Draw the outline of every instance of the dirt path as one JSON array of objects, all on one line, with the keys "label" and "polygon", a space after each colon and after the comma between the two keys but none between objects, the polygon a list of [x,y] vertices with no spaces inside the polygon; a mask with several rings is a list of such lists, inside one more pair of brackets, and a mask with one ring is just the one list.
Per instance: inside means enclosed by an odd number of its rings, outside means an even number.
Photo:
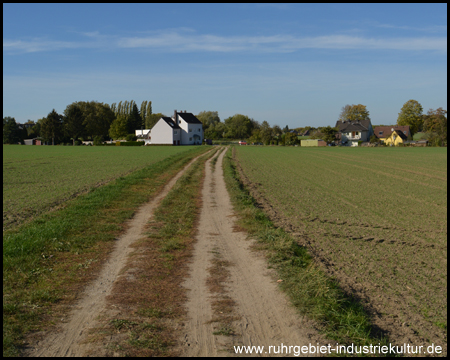
[{"label": "dirt path", "polygon": [[160,193],[150,202],[141,207],[129,222],[127,231],[118,239],[114,249],[97,279],[88,285],[81,300],[75,305],[73,310],[69,316],[69,320],[60,327],[57,332],[48,335],[41,341],[36,344],[26,355],[31,356],[43,356],[47,357],[64,356],[83,356],[89,349],[89,344],[83,344],[89,329],[94,328],[96,319],[105,307],[107,295],[110,295],[113,284],[118,277],[120,271],[124,266],[128,256],[132,249],[130,245],[141,237],[144,227],[152,216],[154,211],[160,202],[169,192],[176,182],[182,175],[185,171],[197,158],[195,158],[188,164],[171,180],[167,184]]},{"label": "dirt path", "polygon": [[[265,260],[255,252],[250,251],[251,240],[247,240],[244,233],[234,231],[233,210],[223,177],[222,162],[225,150],[219,156],[214,172],[211,170],[210,159],[206,165],[206,176],[202,192],[203,206],[200,217],[198,234],[190,269],[190,276],[183,285],[189,290],[187,308],[188,316],[181,340],[183,344],[182,356],[215,356],[234,355],[233,345],[242,345],[271,346],[286,345],[301,346],[315,343],[316,336],[311,327],[304,323],[278,288],[273,272],[269,271]],[[230,324],[234,334],[230,336],[212,334],[218,331],[218,322],[213,318],[217,317],[211,306],[216,297],[209,290],[207,283],[213,260],[218,257],[225,264],[230,264],[225,268],[229,275],[225,285],[227,299],[233,303],[232,309],[234,321]]]}]

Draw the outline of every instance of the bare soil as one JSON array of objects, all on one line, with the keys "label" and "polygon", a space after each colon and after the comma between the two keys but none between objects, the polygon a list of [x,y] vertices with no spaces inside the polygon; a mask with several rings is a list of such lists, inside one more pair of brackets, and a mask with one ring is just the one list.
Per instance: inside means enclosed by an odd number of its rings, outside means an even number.
[{"label": "bare soil", "polygon": [[[437,282],[443,275],[438,265],[447,263],[446,256],[443,260],[442,254],[446,254],[446,244],[431,244],[417,237],[409,241],[399,241],[394,233],[406,230],[384,227],[386,237],[382,236],[365,237],[354,234],[371,227],[367,224],[352,225],[344,221],[338,224],[340,232],[332,234],[335,238],[352,240],[351,247],[345,248],[341,242],[332,241],[320,242],[321,238],[327,239],[325,230],[318,226],[314,231],[305,231],[305,222],[322,221],[317,218],[303,217],[299,214],[288,216],[281,205],[267,199],[263,194],[264,190],[260,184],[252,182],[246,175],[236,158],[235,159],[240,177],[259,207],[264,211],[275,225],[282,228],[296,238],[299,244],[308,248],[316,263],[329,275],[337,280],[341,288],[347,293],[359,299],[372,318],[375,330],[386,335],[393,344],[405,344],[421,345],[425,348],[432,343],[443,347],[443,354],[447,354],[447,331],[434,325],[431,320],[434,313],[428,313],[429,318],[411,310],[411,305],[417,302],[426,309],[429,299],[439,296],[446,299],[446,286],[437,292],[424,290],[420,299],[415,299],[410,293],[411,289],[408,285],[415,282],[419,275],[427,274],[429,282],[426,286]],[[369,276],[370,273],[375,273],[377,278],[386,279],[396,286],[396,296],[390,294]],[[358,251],[364,254],[369,271],[362,271],[360,262],[354,260]],[[408,269],[402,269],[401,265],[405,257],[418,264]],[[419,255],[432,260],[433,264],[427,268],[424,262],[417,261]],[[366,254],[383,254],[382,259],[378,262]],[[387,273],[390,269],[389,264],[394,264],[394,272]],[[446,316],[446,303],[440,310]],[[337,254],[341,255],[340,260],[330,257]],[[431,230],[440,233],[445,230],[439,228]],[[360,229],[356,232],[353,228]]]},{"label": "bare soil", "polygon": [[[175,342],[171,342],[171,354],[186,356],[235,356],[233,345],[262,346],[299,346],[326,342],[317,333],[312,323],[302,318],[290,304],[286,296],[280,291],[274,271],[270,270],[262,253],[250,250],[255,241],[247,239],[247,235],[235,227],[235,217],[223,177],[222,162],[225,150],[214,160],[210,159],[206,164],[198,229],[192,257],[186,256],[189,261],[189,274],[182,285],[187,296],[182,298],[185,305],[184,321],[166,319],[177,337]],[[129,257],[138,242],[144,237],[146,226],[160,202],[195,159],[170,181],[155,199],[140,208],[129,222],[127,231],[119,238],[113,251],[97,279],[89,284],[71,312],[55,331],[34,336],[34,342],[28,349],[25,356],[120,356],[121,352],[116,352],[110,346],[126,339],[127,331],[118,332],[114,335],[99,331],[109,319],[127,319],[136,310],[124,308],[118,298],[116,309],[114,303],[114,288],[124,277],[135,283],[138,277],[138,271],[134,273],[129,267]],[[122,320],[125,327],[133,323]]]},{"label": "bare soil", "polygon": [[183,286],[188,289],[187,318],[180,339],[182,346],[182,356],[214,356],[235,355],[232,345],[263,346],[267,349],[271,345],[277,346],[281,344],[288,346],[315,344],[319,338],[311,323],[301,319],[282,292],[278,289],[277,280],[272,271],[267,268],[267,263],[262,255],[250,249],[254,241],[248,240],[245,233],[235,230],[233,210],[223,177],[222,162],[225,151],[220,154],[214,171],[207,162],[203,193],[203,206],[200,217],[197,240],[190,268],[190,275]]},{"label": "bare soil", "polygon": [[125,266],[128,256],[132,250],[131,245],[141,238],[143,230],[159,203],[169,192],[176,182],[186,170],[198,158],[195,158],[188,164],[173,178],[167,184],[159,194],[150,202],[140,208],[129,222],[126,232],[118,238],[114,248],[97,279],[87,286],[81,298],[74,307],[67,321],[62,318],[62,323],[58,330],[48,334],[41,334],[40,340],[30,346],[25,354],[27,356],[43,356],[47,357],[64,356],[83,356],[87,353],[92,351],[93,344],[85,341],[90,329],[95,328],[97,320],[106,307],[106,299],[110,295],[114,282],[118,279],[121,269]]}]

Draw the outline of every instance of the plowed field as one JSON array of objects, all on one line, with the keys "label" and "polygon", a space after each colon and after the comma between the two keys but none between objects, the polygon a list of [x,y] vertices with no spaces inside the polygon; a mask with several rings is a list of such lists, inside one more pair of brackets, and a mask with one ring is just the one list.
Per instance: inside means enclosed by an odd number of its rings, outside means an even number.
[{"label": "plowed field", "polygon": [[276,223],[295,235],[299,243],[307,247],[327,272],[338,280],[343,289],[359,298],[372,315],[375,325],[386,331],[391,341],[399,344],[408,343],[416,345],[433,343],[442,346],[446,354],[447,319],[447,148],[339,148],[237,147],[235,156],[241,168],[244,179],[252,190],[253,195]]}]

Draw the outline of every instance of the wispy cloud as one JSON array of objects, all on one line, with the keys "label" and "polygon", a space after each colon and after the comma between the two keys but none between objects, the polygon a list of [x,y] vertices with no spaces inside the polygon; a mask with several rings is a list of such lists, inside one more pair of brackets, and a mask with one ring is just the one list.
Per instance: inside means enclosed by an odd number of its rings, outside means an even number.
[{"label": "wispy cloud", "polygon": [[378,23],[374,26],[381,28],[395,29],[411,31],[425,32],[432,33],[446,33],[447,31],[447,26],[445,25],[438,25],[421,27],[419,26],[407,26],[388,24],[382,24]]},{"label": "wispy cloud", "polygon": [[447,52],[447,37],[408,37],[386,38],[375,38],[347,35],[333,35],[309,37],[300,37],[289,35],[251,36],[221,36],[209,34],[198,34],[194,31],[187,29],[174,29],[143,35],[126,37],[102,35],[98,32],[82,33],[87,40],[74,42],[62,41],[55,41],[44,39],[22,40],[3,40],[3,49],[5,54],[45,51],[53,51],[72,48],[92,48],[119,49],[123,48],[146,49],[156,49],[169,52],[222,52],[226,53],[235,52],[267,52],[280,53],[293,52],[303,49],[341,49],[386,50],[400,50],[404,51],[431,50],[443,52]]}]

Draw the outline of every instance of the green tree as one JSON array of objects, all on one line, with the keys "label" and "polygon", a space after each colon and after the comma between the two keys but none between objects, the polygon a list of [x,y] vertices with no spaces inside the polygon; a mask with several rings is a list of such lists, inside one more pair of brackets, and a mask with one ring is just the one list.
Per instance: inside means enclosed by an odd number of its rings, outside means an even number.
[{"label": "green tree", "polygon": [[[148,118],[150,122],[151,120],[150,121],[152,114],[152,103],[153,102],[149,101],[148,100],[147,107],[145,115],[145,124],[147,124],[147,120]],[[146,129],[149,129],[147,126]]]},{"label": "green tree", "polygon": [[128,126],[129,126],[128,130],[128,134],[135,134],[135,130],[141,129],[141,126],[143,126],[142,121],[142,119],[136,104],[133,100],[133,103],[131,111],[129,115],[128,116]]},{"label": "green tree", "polygon": [[418,132],[423,125],[423,121],[422,114],[423,109],[420,103],[415,100],[410,100],[405,103],[401,109],[400,113],[398,114],[397,125],[406,126],[410,127],[411,136]]},{"label": "green tree", "polygon": [[272,129],[272,139],[273,137],[277,137],[281,136],[282,132],[281,128],[279,127],[281,126],[275,125],[274,125]]},{"label": "green tree", "polygon": [[339,118],[340,121],[344,121],[348,120],[353,121],[360,120],[365,120],[369,119],[370,121],[369,112],[366,106],[361,104],[353,105],[346,104],[341,110],[341,112]]},{"label": "green tree", "polygon": [[3,144],[17,144],[19,141],[19,133],[17,124],[15,120],[15,118],[7,116],[9,117],[3,117]]},{"label": "green tree", "polygon": [[[427,115],[424,116],[423,130],[427,133],[428,139],[433,138],[433,141],[436,145],[437,143],[447,145],[447,111],[441,107],[435,110],[431,109],[428,110]],[[439,141],[435,140],[439,137]]]},{"label": "green tree", "polygon": [[65,135],[72,139],[74,146],[76,140],[84,135],[85,129],[83,125],[84,118],[83,113],[80,107],[75,103],[71,103],[73,104],[68,105],[64,111],[63,123],[64,131]]},{"label": "green tree", "polygon": [[202,122],[205,135],[210,126],[214,126],[216,123],[220,122],[220,119],[217,111],[203,111],[196,115],[196,117]]},{"label": "green tree", "polygon": [[323,127],[320,131],[322,135],[322,139],[326,141],[328,143],[334,142],[336,139],[336,134],[338,131],[338,129],[334,127],[328,126],[327,127]]},{"label": "green tree", "polygon": [[147,105],[148,101],[147,102],[146,100],[142,102],[141,105],[140,109],[141,121],[142,126],[145,126],[145,122],[147,109]]},{"label": "green tree", "polygon": [[204,133],[205,138],[210,139],[220,139],[225,137],[226,129],[226,125],[222,122],[217,122],[217,123],[210,125],[206,131]]},{"label": "green tree", "polygon": [[57,113],[54,108],[47,116],[47,117],[43,119],[41,126],[41,134],[45,141],[51,141],[53,145],[59,143],[63,136],[63,127],[62,122],[63,116]]},{"label": "green tree", "polygon": [[76,103],[81,109],[83,113],[83,125],[85,129],[85,133],[93,139],[97,136],[102,136],[106,138],[109,134],[109,129],[112,123],[116,116],[111,109],[108,104],[104,104],[96,101],[89,102],[78,102]]},{"label": "green tree", "polygon": [[284,144],[287,145],[293,145],[298,144],[298,139],[296,134],[289,132],[287,132],[284,136]]},{"label": "green tree", "polygon": [[124,114],[119,114],[116,118],[112,123],[109,129],[109,136],[113,139],[125,139],[128,134],[129,123],[128,122],[128,116]]},{"label": "green tree", "polygon": [[272,129],[267,121],[263,121],[259,130],[260,130],[260,135],[261,141],[264,145],[268,145],[272,139],[272,135],[273,129]]},{"label": "green tree", "polygon": [[225,119],[226,132],[225,137],[235,139],[245,139],[251,136],[254,125],[253,121],[248,116],[240,114],[236,114],[233,116]]}]

